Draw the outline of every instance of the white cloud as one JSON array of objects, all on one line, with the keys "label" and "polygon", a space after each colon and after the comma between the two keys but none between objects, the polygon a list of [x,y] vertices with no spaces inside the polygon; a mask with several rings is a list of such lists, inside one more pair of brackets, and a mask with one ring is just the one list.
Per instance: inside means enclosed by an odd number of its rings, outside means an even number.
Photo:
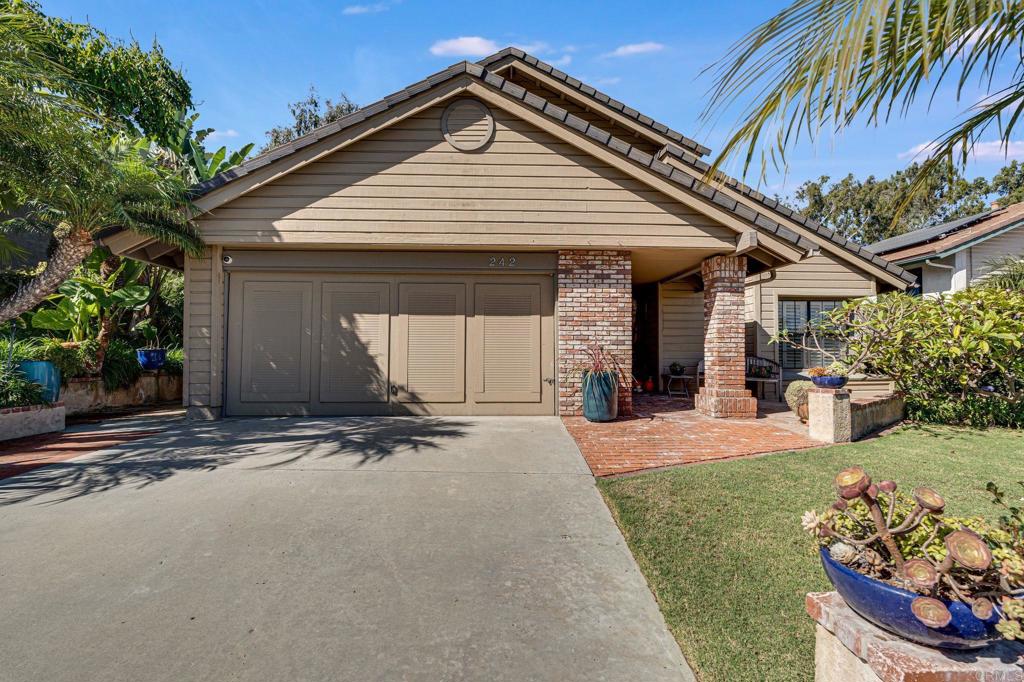
[{"label": "white cloud", "polygon": [[621,45],[611,52],[607,53],[602,56],[609,57],[623,57],[658,52],[664,50],[666,46],[663,44],[651,41],[638,43]]},{"label": "white cloud", "polygon": [[464,36],[456,38],[437,41],[430,48],[431,55],[440,56],[462,56],[477,57],[491,55],[499,50],[497,44],[492,40],[477,36]]},{"label": "white cloud", "polygon": [[[1003,161],[1013,159],[1024,159],[1024,140],[1012,140],[1005,143],[1001,141],[994,141],[980,142],[973,145],[970,154],[971,158],[976,161]],[[936,143],[932,141],[916,145],[898,155],[899,160],[928,158],[935,150]]]},{"label": "white cloud", "polygon": [[230,128],[225,130],[215,130],[206,137],[207,140],[213,141],[231,138],[235,138],[239,136],[239,131]]},{"label": "white cloud", "polygon": [[391,6],[392,2],[377,2],[379,3],[351,5],[344,7],[342,11],[342,15],[358,15],[376,13],[387,11]]},{"label": "white cloud", "polygon": [[543,54],[550,51],[550,45],[542,41],[536,41],[528,43],[513,43],[513,46],[531,54]]},{"label": "white cloud", "polygon": [[566,54],[556,59],[549,60],[549,64],[553,66],[560,67],[568,66],[572,61],[572,55]]}]

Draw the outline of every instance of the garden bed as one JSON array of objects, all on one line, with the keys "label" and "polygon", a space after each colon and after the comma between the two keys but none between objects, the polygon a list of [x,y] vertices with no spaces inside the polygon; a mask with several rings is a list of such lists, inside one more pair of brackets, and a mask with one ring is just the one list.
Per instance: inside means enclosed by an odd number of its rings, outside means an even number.
[{"label": "garden bed", "polygon": [[107,389],[102,378],[96,377],[78,377],[70,379],[61,390],[61,397],[67,408],[67,415],[75,415],[104,410],[155,404],[182,400],[182,376],[173,374],[146,371],[129,386],[112,389]]}]

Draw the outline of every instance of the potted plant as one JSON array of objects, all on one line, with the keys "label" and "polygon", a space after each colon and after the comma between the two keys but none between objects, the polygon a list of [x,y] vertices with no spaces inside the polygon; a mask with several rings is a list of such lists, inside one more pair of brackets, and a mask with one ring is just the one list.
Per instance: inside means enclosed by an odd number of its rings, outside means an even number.
[{"label": "potted plant", "polygon": [[848,373],[846,369],[838,363],[833,363],[827,367],[818,367],[810,368],[807,372],[811,379],[814,385],[820,388],[827,388],[836,389],[844,387],[848,380]]},{"label": "potted plant", "polygon": [[[895,481],[873,481],[860,466],[841,471],[834,480],[839,499],[823,515],[811,510],[803,515],[802,525],[818,539],[820,557],[826,574],[852,610],[874,624],[904,638],[924,645],[957,649],[979,648],[1000,637],[1023,639],[1024,602],[1018,599],[1024,592],[1024,529],[1019,510],[1011,509],[1015,516],[994,527],[981,519],[946,516],[944,499],[926,486],[915,488],[909,497],[898,491]],[[1000,502],[1002,493],[989,484]]]},{"label": "potted plant", "polygon": [[678,362],[672,362],[669,366],[669,371],[671,376],[675,377],[682,376],[684,372],[684,368],[682,364]]},{"label": "potted plant", "polygon": [[618,411],[618,388],[621,382],[625,382],[629,379],[621,366],[611,353],[598,344],[593,344],[583,349],[587,359],[569,370],[569,378],[579,377],[578,390],[582,392],[583,415],[589,422],[606,422],[616,419]]},{"label": "potted plant", "polygon": [[786,389],[784,397],[786,402],[790,408],[799,418],[802,422],[806,422],[809,418],[808,397],[808,393],[813,385],[811,381],[797,380],[791,382]]},{"label": "potted plant", "polygon": [[160,346],[159,334],[157,328],[148,318],[137,324],[133,329],[145,339],[146,346],[136,350],[138,361],[144,370],[159,370],[166,361],[166,349]]},{"label": "potted plant", "polygon": [[42,390],[41,394],[43,402],[48,403],[56,402],[60,394],[61,382],[61,374],[59,368],[53,363],[47,360],[35,359],[41,349],[39,342],[34,339],[15,341],[14,335],[15,325],[12,321],[10,328],[11,332],[7,345],[7,357],[2,360],[5,367],[15,369],[25,380],[40,386]]}]

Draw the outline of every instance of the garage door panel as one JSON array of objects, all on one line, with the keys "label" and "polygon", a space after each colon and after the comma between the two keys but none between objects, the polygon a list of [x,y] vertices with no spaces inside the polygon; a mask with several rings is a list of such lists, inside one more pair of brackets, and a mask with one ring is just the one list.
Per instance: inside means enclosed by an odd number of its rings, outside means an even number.
[{"label": "garage door panel", "polygon": [[479,284],[474,287],[475,298],[472,325],[471,356],[474,368],[474,401],[488,403],[522,402],[540,402],[542,397],[541,374],[541,287],[537,284]]},{"label": "garage door panel", "polygon": [[388,368],[389,346],[390,286],[385,282],[325,282],[321,289],[320,402],[353,402],[384,403],[388,401]]},{"label": "garage door panel", "polygon": [[397,347],[394,353],[397,395],[398,401],[408,403],[465,403],[465,331],[466,285],[460,283],[404,282],[399,284],[399,305],[397,325]]},{"label": "garage door panel", "polygon": [[244,283],[241,338],[240,397],[241,402],[307,402],[310,398],[310,329],[312,297],[312,282],[274,282],[248,281]]}]

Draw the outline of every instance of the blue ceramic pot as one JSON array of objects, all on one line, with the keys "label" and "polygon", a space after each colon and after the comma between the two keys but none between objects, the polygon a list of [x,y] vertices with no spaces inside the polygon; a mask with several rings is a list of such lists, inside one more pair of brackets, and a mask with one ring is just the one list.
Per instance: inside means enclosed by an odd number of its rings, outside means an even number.
[{"label": "blue ceramic pot", "polygon": [[143,349],[136,349],[137,357],[140,364],[144,370],[158,370],[165,364],[166,358],[166,349],[158,348],[147,348]]},{"label": "blue ceramic pot", "polygon": [[581,386],[583,397],[583,412],[586,419],[593,422],[605,422],[614,420],[617,416],[618,400],[618,386],[617,377],[614,372],[603,371],[605,372],[589,373],[583,375]]},{"label": "blue ceramic pot", "polygon": [[842,388],[848,382],[848,378],[843,376],[822,376],[820,377],[812,377],[811,379],[814,385],[820,388],[826,388],[835,389]]},{"label": "blue ceramic pot", "polygon": [[990,619],[983,621],[974,616],[969,606],[961,602],[944,602],[952,616],[950,623],[942,629],[930,628],[919,621],[911,611],[911,603],[919,595],[866,576],[834,560],[826,549],[822,548],[820,552],[825,572],[836,589],[850,607],[868,621],[905,639],[928,646],[952,649],[974,649],[983,647],[1000,638],[995,626],[999,619],[998,608]]},{"label": "blue ceramic pot", "polygon": [[18,365],[19,371],[30,381],[43,387],[43,399],[48,403],[56,402],[59,396],[61,384],[61,374],[58,368],[52,363],[48,361],[21,361]]}]

